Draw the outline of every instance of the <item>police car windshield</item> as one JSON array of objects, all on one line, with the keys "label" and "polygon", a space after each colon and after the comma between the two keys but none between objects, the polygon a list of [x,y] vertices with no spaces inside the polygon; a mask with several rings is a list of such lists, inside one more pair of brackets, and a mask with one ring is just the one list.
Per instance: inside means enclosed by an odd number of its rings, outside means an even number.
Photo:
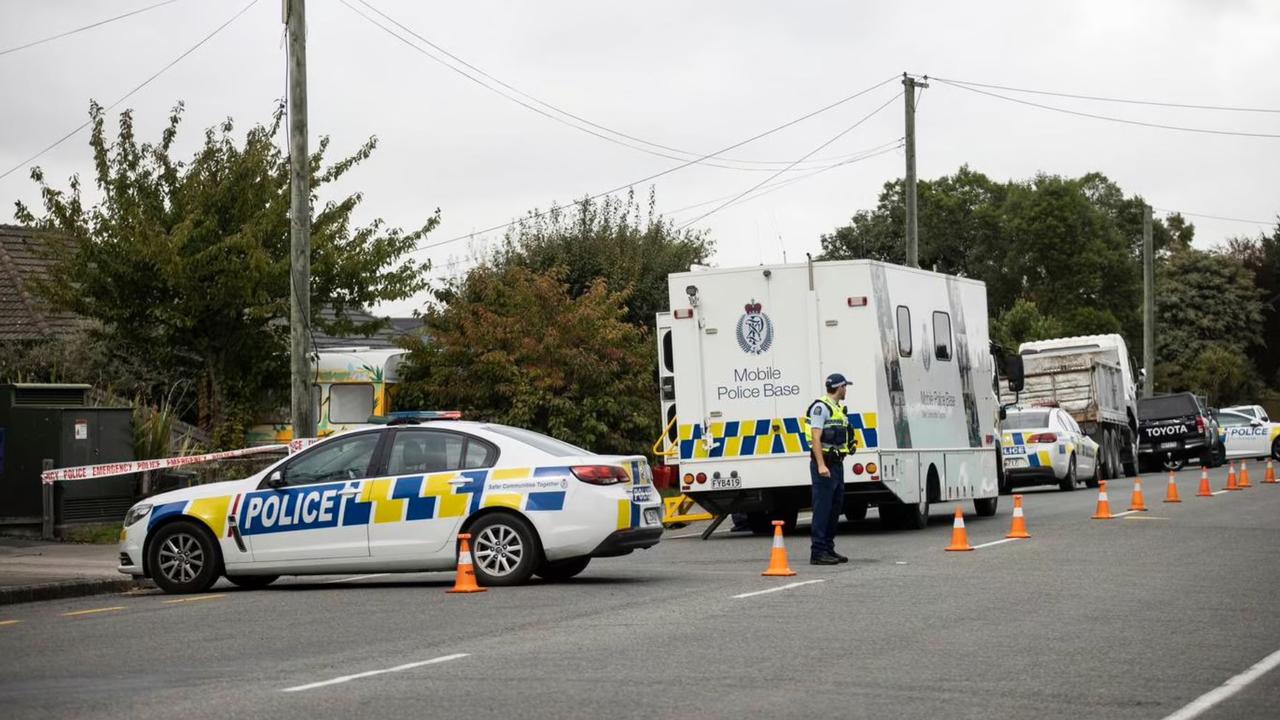
[{"label": "police car windshield", "polygon": [[501,425],[490,425],[486,428],[495,433],[520,442],[553,456],[558,457],[569,457],[591,455],[589,451],[545,435],[524,429]]},{"label": "police car windshield", "polygon": [[1049,423],[1049,412],[1021,412],[1023,413],[1009,414],[1001,426],[1005,429],[1035,429],[1048,427]]}]

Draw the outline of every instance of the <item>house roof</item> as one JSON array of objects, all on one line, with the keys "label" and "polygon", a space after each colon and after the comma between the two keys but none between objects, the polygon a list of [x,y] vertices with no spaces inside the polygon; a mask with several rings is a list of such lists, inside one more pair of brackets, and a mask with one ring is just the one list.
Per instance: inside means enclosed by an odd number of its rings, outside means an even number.
[{"label": "house roof", "polygon": [[0,342],[36,340],[67,336],[80,328],[83,321],[72,313],[51,310],[32,290],[31,280],[49,276],[50,262],[39,252],[49,233],[19,226],[0,225]]},{"label": "house roof", "polygon": [[[423,326],[419,318],[386,318],[390,324],[369,336],[354,334],[342,336],[331,336],[317,329],[314,333],[315,347],[319,349],[341,348],[356,345],[373,349],[387,349],[400,347],[397,339]],[[345,314],[348,319],[359,324],[368,323],[380,318],[364,310],[348,309]],[[332,308],[324,307],[318,313],[327,320],[333,320],[336,316]]]}]

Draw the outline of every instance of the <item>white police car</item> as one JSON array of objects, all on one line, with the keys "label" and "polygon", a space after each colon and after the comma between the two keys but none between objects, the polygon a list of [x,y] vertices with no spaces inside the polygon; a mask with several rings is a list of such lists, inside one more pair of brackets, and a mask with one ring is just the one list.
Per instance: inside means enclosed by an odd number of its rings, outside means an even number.
[{"label": "white police car", "polygon": [[660,502],[646,458],[599,455],[535,432],[497,424],[456,421],[409,423],[355,429],[325,439],[243,480],[216,483],[160,494],[134,506],[127,515],[120,550],[120,572],[149,577],[169,593],[203,592],[222,575],[242,587],[263,587],[282,575],[447,570],[456,567],[456,535],[471,532],[476,576],[483,586],[519,584],[535,574],[546,579],[564,579],[580,573],[593,557],[619,556],[657,544],[662,533]]},{"label": "white police car", "polygon": [[1071,415],[1057,407],[1011,408],[1001,423],[1003,466],[1007,490],[1019,486],[1056,483],[1064,492],[1075,489],[1076,483],[1083,480],[1088,487],[1096,487],[1101,477],[1098,443],[1084,433]]},{"label": "white police car", "polygon": [[1238,410],[1224,410],[1218,412],[1219,433],[1227,459],[1248,458],[1264,458],[1268,456],[1280,459],[1280,424],[1265,419],[1265,411],[1261,411],[1263,417]]}]

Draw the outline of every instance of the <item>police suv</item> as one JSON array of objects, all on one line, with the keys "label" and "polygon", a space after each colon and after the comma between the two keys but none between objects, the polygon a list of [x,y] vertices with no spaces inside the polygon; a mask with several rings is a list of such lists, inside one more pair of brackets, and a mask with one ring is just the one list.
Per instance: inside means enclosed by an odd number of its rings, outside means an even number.
[{"label": "police suv", "polygon": [[1218,415],[1219,428],[1218,432],[1225,450],[1225,455],[1228,459],[1247,458],[1261,458],[1269,456],[1280,460],[1280,423],[1272,422],[1263,418],[1242,411],[1230,410],[1221,410]]},{"label": "police suv", "polygon": [[242,587],[264,587],[282,575],[448,570],[456,566],[456,534],[470,532],[476,576],[482,585],[518,585],[534,574],[546,579],[564,579],[582,572],[592,558],[618,556],[657,544],[662,533],[661,504],[646,458],[598,455],[539,433],[497,424],[456,421],[421,423],[405,417],[388,425],[354,429],[325,439],[245,479],[209,484],[160,494],[134,506],[124,520],[119,571],[152,578],[163,590],[176,593],[203,592],[221,576]]}]

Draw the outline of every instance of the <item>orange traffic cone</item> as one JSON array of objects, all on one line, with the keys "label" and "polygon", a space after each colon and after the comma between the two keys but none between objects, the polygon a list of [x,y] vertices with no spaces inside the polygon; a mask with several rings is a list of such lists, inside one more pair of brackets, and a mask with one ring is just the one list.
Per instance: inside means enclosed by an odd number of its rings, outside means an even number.
[{"label": "orange traffic cone", "polygon": [[1107,485],[1106,481],[1100,481],[1099,486],[1099,492],[1096,511],[1092,518],[1102,520],[1114,518],[1110,510],[1107,492]]},{"label": "orange traffic cone", "polygon": [[944,549],[947,551],[971,551],[975,549],[969,543],[966,530],[963,513],[960,507],[956,507],[953,525],[953,532],[951,544]]},{"label": "orange traffic cone", "polygon": [[1237,483],[1237,479],[1234,461],[1229,464],[1227,487],[1225,489],[1229,491],[1237,491],[1241,489]]},{"label": "orange traffic cone", "polygon": [[1208,477],[1208,473],[1206,468],[1202,468],[1202,472],[1199,489],[1196,497],[1212,497],[1213,495]]},{"label": "orange traffic cone", "polygon": [[1135,477],[1131,500],[1131,504],[1129,510],[1132,512],[1145,512],[1149,510],[1145,505],[1144,495],[1143,494],[1140,477]]},{"label": "orange traffic cone", "polygon": [[787,577],[797,575],[789,566],[783,534],[784,521],[776,520],[772,522],[775,528],[769,567],[763,572],[761,576]]},{"label": "orange traffic cone", "polygon": [[1248,468],[1246,460],[1241,460],[1240,466],[1239,485],[1241,489],[1252,487],[1248,475]]},{"label": "orange traffic cone", "polygon": [[1031,537],[1028,532],[1022,505],[1023,497],[1021,494],[1015,494],[1011,531],[1005,538],[1018,539],[1028,539]]},{"label": "orange traffic cone", "polygon": [[1174,472],[1170,470],[1166,494],[1165,503],[1180,503],[1181,501],[1178,493],[1178,489]]},{"label": "orange traffic cone", "polygon": [[488,591],[487,589],[478,585],[474,571],[469,541],[472,536],[468,533],[462,533],[458,535],[460,544],[457,573],[454,587],[447,592],[452,593],[471,593]]},{"label": "orange traffic cone", "polygon": [[1272,459],[1268,457],[1267,464],[1267,468],[1263,482],[1263,484],[1276,484],[1280,483],[1277,479],[1275,470]]}]

